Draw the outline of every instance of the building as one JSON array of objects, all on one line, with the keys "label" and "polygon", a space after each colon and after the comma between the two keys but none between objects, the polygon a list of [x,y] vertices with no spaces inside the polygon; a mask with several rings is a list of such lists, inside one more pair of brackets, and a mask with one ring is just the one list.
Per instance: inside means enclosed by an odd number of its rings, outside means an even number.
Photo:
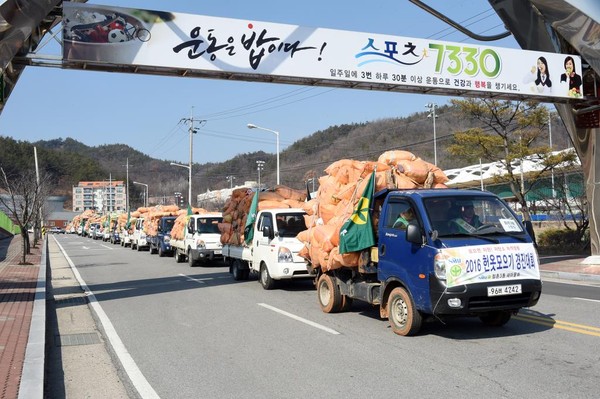
[{"label": "building", "polygon": [[256,181],[247,181],[242,185],[224,189],[211,191],[209,190],[205,193],[197,195],[196,199],[199,206],[206,209],[213,210],[220,209],[225,203],[228,198],[231,197],[233,190],[244,188],[256,189],[258,185]]},{"label": "building", "polygon": [[80,213],[76,212],[72,212],[64,210],[64,202],[69,197],[59,196],[50,196],[46,201],[44,209],[45,217],[43,224],[48,227],[58,227],[64,229],[68,226],[69,222],[77,215]]},{"label": "building", "polygon": [[[574,164],[559,165],[553,170],[549,170],[540,176],[539,172],[545,168],[542,158],[530,156],[521,160],[517,159],[513,161],[513,171],[519,178],[528,205],[534,213],[538,209],[543,209],[545,202],[552,201],[556,197],[563,198],[570,203],[575,203],[585,196],[585,186],[579,157]],[[500,161],[477,164],[461,168],[451,169],[443,171],[449,179],[446,185],[452,188],[478,189],[490,191],[506,201],[512,203],[516,212],[520,208],[507,182],[501,178],[507,174],[507,170]],[[570,148],[559,151],[554,151],[552,155],[557,155],[563,152],[575,151]]]},{"label": "building", "polygon": [[73,212],[82,212],[89,209],[95,210],[96,212],[117,211],[126,211],[126,189],[123,181],[80,181],[77,186],[73,186]]}]

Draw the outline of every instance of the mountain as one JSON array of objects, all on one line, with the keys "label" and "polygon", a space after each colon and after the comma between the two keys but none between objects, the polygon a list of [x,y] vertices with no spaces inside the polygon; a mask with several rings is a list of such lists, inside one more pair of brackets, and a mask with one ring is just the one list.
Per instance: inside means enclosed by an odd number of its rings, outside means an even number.
[{"label": "mountain", "polygon": [[[133,207],[143,187],[131,184],[132,181],[151,182],[150,196],[170,196],[176,191],[187,193],[187,173],[169,165],[171,161],[154,159],[125,144],[109,144],[91,147],[71,138],[42,141],[31,143],[0,136],[0,165],[7,173],[34,166],[33,159],[33,145],[37,148],[40,169],[49,173],[53,177],[54,194],[71,196],[72,186],[83,180],[127,180],[127,160],[129,164],[130,193]],[[370,122],[336,125],[309,135],[280,152],[280,183],[294,188],[303,189],[307,180],[314,176],[319,177],[324,174],[323,170],[334,161],[345,158],[364,160],[375,160],[385,151],[397,149],[407,150],[432,163],[434,159],[433,124],[426,111],[405,117],[383,119]],[[242,153],[227,161],[217,163],[193,164],[193,194],[229,187],[228,176],[235,176],[234,184],[241,184],[248,180],[257,180],[256,160],[265,161],[267,166],[261,174],[261,182],[271,185],[276,183],[276,154],[260,152]],[[442,169],[457,168],[472,164],[473,160],[452,158],[445,149],[451,142],[453,132],[471,127],[472,123],[463,116],[458,114],[453,106],[441,106],[437,109],[436,130],[436,151],[438,164]],[[569,138],[563,126],[555,123],[553,127],[553,141],[556,149],[564,149],[570,144]]]}]

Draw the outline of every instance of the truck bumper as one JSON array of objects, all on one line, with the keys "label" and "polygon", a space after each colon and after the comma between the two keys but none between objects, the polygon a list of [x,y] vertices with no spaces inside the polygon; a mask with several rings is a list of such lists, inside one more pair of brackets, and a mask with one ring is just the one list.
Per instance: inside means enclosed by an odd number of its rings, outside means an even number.
[{"label": "truck bumper", "polygon": [[[492,311],[503,310],[517,310],[521,308],[534,306],[538,301],[540,297],[542,289],[542,285],[541,280],[528,279],[504,281],[493,283],[482,283],[463,285],[450,288],[444,287],[434,276],[430,280],[430,288],[432,309],[432,313],[439,316],[448,315],[477,315]],[[488,296],[488,287],[511,285],[520,284],[522,293],[518,294],[492,296]],[[449,302],[457,303],[460,299],[460,306],[451,306]]]},{"label": "truck bumper", "polygon": [[274,280],[298,279],[309,278],[314,278],[316,274],[313,270],[308,270],[307,266],[305,262],[300,263],[298,262],[289,262],[287,263],[277,263],[273,265],[269,265],[269,272],[271,276]]},{"label": "truck bumper", "polygon": [[193,261],[211,261],[215,259],[222,259],[223,257],[221,249],[203,249],[197,250],[199,249],[193,250],[192,248],[191,253]]},{"label": "truck bumper", "polygon": [[174,250],[174,249],[171,245],[167,243],[162,242],[159,244],[162,248],[162,251],[169,254],[173,252]]}]

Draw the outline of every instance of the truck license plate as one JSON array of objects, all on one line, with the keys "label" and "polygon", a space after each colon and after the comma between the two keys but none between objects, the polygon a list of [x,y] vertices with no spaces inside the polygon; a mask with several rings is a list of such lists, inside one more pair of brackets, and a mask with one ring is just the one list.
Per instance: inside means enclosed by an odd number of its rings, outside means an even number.
[{"label": "truck license plate", "polygon": [[522,293],[522,289],[521,284],[516,284],[512,285],[509,285],[489,287],[487,288],[488,292],[488,296],[498,296],[505,295],[520,294]]}]

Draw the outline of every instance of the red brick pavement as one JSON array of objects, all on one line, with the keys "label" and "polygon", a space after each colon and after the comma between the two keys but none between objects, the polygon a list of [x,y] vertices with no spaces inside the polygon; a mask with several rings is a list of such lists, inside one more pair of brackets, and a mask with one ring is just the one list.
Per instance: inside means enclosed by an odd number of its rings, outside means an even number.
[{"label": "red brick pavement", "polygon": [[27,262],[33,265],[19,265],[21,258],[21,247],[22,241],[20,236],[3,240],[0,244],[2,248],[0,262],[0,399],[17,398],[29,332],[36,288],[41,258],[41,244],[31,250],[32,254],[27,256]]}]

